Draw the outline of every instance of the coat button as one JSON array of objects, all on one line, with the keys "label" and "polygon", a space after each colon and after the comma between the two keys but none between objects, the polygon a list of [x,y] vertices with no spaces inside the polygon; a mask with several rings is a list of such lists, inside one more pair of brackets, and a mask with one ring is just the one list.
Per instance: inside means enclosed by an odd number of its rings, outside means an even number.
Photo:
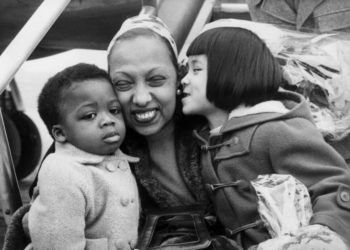
[{"label": "coat button", "polygon": [[110,172],[115,172],[117,168],[115,164],[111,163],[107,163],[109,164],[106,164],[106,169]]},{"label": "coat button", "polygon": [[121,160],[118,164],[118,168],[123,171],[126,171],[128,168],[128,164],[126,162],[122,161]]},{"label": "coat button", "polygon": [[340,197],[343,202],[347,202],[350,201],[350,196],[348,192],[344,191],[343,190],[340,194]]},{"label": "coat button", "polygon": [[114,245],[115,245],[115,247],[119,250],[123,250],[129,248],[129,244],[124,240],[122,240],[120,239],[116,241]]},{"label": "coat button", "polygon": [[130,201],[130,199],[126,198],[121,198],[120,202],[122,206],[124,206],[125,207],[126,205],[127,207]]}]

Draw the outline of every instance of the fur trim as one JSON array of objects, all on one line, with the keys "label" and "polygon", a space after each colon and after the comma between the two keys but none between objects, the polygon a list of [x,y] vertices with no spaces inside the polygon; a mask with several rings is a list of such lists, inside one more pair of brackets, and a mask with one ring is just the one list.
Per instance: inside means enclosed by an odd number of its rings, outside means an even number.
[{"label": "fur trim", "polygon": [[[155,163],[150,158],[147,144],[144,138],[134,135],[137,137],[129,138],[124,142],[125,152],[131,152],[140,158],[140,162],[131,165],[136,178],[141,187],[145,189],[151,199],[156,203],[158,207],[174,207],[187,205],[171,192],[164,188],[158,180],[151,175],[151,170]],[[192,135],[192,131],[184,128],[177,128],[175,132],[175,143],[177,151],[176,154],[176,158],[181,175],[188,188],[198,203],[207,205],[209,201],[205,191],[201,176],[199,148]]]}]

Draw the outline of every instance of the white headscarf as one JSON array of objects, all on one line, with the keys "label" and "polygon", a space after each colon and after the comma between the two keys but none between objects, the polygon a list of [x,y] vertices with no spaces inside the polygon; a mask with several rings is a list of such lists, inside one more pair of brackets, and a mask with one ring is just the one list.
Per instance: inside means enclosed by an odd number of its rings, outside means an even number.
[{"label": "white headscarf", "polygon": [[125,33],[130,30],[138,28],[144,28],[149,29],[167,40],[171,46],[175,56],[177,57],[178,55],[177,47],[175,42],[168,28],[164,22],[159,18],[155,16],[151,15],[148,15],[142,14],[137,16],[129,18],[123,22],[123,23],[119,30],[112,39],[107,49],[107,55],[109,54],[113,46],[118,38]]}]

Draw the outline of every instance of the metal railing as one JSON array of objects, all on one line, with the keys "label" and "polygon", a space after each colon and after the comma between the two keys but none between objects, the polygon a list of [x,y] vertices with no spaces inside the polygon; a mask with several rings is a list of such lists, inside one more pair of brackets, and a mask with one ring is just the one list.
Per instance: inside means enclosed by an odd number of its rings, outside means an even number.
[{"label": "metal railing", "polygon": [[[16,36],[11,42],[1,55],[0,60],[0,67],[1,71],[0,78],[0,94],[5,90],[19,68],[27,59],[37,46],[53,24],[63,11],[70,1],[71,0],[45,0],[38,8]],[[20,193],[13,163],[10,151],[2,114],[0,108],[0,153],[1,157],[0,174],[0,200],[5,221],[8,225],[12,215],[22,204]]]}]

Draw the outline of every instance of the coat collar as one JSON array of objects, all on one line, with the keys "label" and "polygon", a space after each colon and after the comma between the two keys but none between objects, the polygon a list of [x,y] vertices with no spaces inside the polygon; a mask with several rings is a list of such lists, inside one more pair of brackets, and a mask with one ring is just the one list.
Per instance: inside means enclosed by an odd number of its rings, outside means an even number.
[{"label": "coat collar", "polygon": [[264,0],[261,6],[261,10],[279,19],[292,24],[296,24],[297,29],[299,30],[317,6],[325,0],[299,0],[299,4],[296,11],[291,8],[285,0]]},{"label": "coat collar", "polygon": [[278,93],[277,99],[282,101],[285,107],[291,111],[283,114],[274,112],[261,114],[255,114],[249,115],[250,120],[245,117],[247,116],[241,117],[235,117],[235,122],[231,122],[228,120],[223,126],[220,133],[224,133],[230,131],[240,129],[272,120],[283,119],[296,116],[300,117],[301,116],[307,119],[312,121],[312,117],[310,112],[307,106],[308,106],[303,96],[299,94],[292,92],[286,91],[282,91]]},{"label": "coat collar", "polygon": [[55,142],[55,152],[58,154],[64,154],[66,158],[67,156],[73,158],[77,162],[84,165],[97,165],[104,161],[107,161],[113,159],[121,159],[126,160],[131,163],[139,162],[139,158],[131,156],[125,154],[119,149],[117,149],[115,153],[112,155],[98,155],[89,153],[82,150],[76,147],[69,143],[65,143]]},{"label": "coat collar", "polygon": [[261,10],[279,19],[289,23],[291,24],[295,24],[296,22],[296,14],[294,10],[290,8],[290,7],[285,0],[265,0],[261,1],[263,2],[261,6]]},{"label": "coat collar", "polygon": [[296,24],[297,30],[299,30],[305,22],[315,9],[317,6],[321,4],[324,0],[300,0],[299,7],[298,5]]}]

